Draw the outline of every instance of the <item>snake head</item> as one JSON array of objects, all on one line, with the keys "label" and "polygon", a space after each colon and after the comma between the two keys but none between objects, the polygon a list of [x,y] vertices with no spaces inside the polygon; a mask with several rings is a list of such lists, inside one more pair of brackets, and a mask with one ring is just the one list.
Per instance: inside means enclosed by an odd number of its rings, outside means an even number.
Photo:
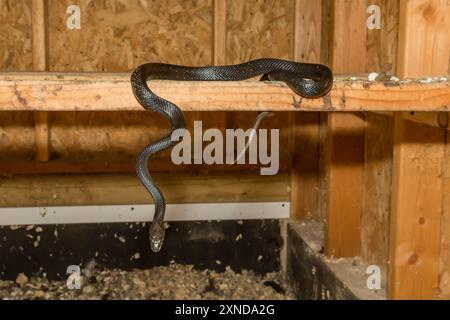
[{"label": "snake head", "polygon": [[161,250],[165,234],[165,230],[163,226],[156,222],[155,222],[151,224],[149,232],[149,237],[150,241],[151,249],[155,253],[160,251]]}]

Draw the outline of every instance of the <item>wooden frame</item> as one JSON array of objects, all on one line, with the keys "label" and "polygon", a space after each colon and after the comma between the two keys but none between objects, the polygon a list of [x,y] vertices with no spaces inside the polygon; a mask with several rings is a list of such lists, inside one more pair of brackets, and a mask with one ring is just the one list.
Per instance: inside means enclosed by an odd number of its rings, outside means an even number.
[{"label": "wooden frame", "polygon": [[[291,158],[279,164],[283,174],[290,170],[290,182],[275,180],[282,198],[289,192],[292,219],[314,219],[324,222],[327,240],[325,250],[328,256],[339,257],[362,255],[363,262],[380,265],[388,274],[389,297],[394,299],[450,297],[450,256],[448,252],[450,232],[449,169],[449,151],[445,129],[449,129],[450,83],[448,78],[450,46],[450,6],[446,0],[400,0],[374,0],[373,3],[393,11],[391,20],[400,19],[399,36],[386,29],[379,32],[366,30],[366,2],[358,0],[341,1],[337,0],[292,0],[294,7],[290,58],[300,61],[329,63],[338,74],[331,92],[325,98],[314,100],[299,98],[284,83],[245,82],[185,82],[153,81],[149,84],[156,94],[167,97],[186,111],[215,111],[219,120],[219,127],[226,128],[228,111],[296,111],[291,114],[290,150]],[[29,111],[35,114],[35,161],[1,160],[0,174],[131,173],[135,164],[131,161],[50,161],[50,147],[49,138],[52,112],[69,111],[144,111],[134,98],[129,83],[130,73],[48,73],[46,21],[46,0],[32,0],[33,72],[0,73],[0,111]],[[227,4],[226,0],[213,0],[212,5],[212,23],[211,64],[216,65],[226,64]],[[152,161],[152,170],[161,172],[186,170],[191,172],[226,171],[233,183],[240,183],[237,170],[256,170],[258,166],[171,166],[163,161]],[[396,72],[399,77],[412,80],[390,81],[368,81],[365,72]],[[395,61],[383,66],[383,56],[390,49]],[[248,190],[264,185],[262,180],[249,179]],[[383,42],[389,43],[389,48],[379,48]]]}]

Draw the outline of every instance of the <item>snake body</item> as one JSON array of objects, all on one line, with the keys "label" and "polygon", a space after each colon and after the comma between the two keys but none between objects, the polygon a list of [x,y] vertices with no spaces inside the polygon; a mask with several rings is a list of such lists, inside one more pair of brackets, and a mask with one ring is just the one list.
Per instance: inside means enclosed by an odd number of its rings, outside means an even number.
[{"label": "snake body", "polygon": [[154,218],[149,231],[150,242],[152,251],[157,252],[161,249],[165,234],[164,219],[166,204],[164,197],[161,191],[151,178],[147,165],[150,156],[173,146],[175,142],[171,140],[171,133],[177,129],[185,128],[185,119],[182,111],[174,104],[154,94],[147,85],[147,80],[207,81],[239,81],[263,75],[262,80],[280,81],[284,82],[297,94],[306,98],[317,98],[323,96],[329,92],[333,83],[333,76],[331,71],[328,67],[318,64],[301,63],[277,59],[259,59],[236,65],[219,66],[191,67],[158,63],[150,63],[144,64],[135,69],[131,77],[131,84],[133,92],[137,100],[145,109],[158,112],[169,120],[172,126],[171,131],[165,136],[145,147],[137,157],[136,170],[137,176],[153,198],[155,206]]}]

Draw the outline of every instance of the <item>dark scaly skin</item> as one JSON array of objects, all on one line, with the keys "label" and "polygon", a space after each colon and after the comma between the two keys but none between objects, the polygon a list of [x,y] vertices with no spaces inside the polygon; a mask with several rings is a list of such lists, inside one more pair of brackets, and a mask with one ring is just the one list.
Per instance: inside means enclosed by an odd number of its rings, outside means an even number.
[{"label": "dark scaly skin", "polygon": [[165,149],[172,147],[176,143],[171,141],[171,134],[175,129],[185,128],[185,119],[182,111],[174,104],[155,95],[148,87],[147,80],[207,81],[235,81],[247,79],[262,75],[264,80],[283,81],[297,94],[306,98],[318,98],[327,94],[331,89],[333,82],[333,76],[331,70],[325,65],[301,63],[275,59],[259,59],[236,65],[222,66],[191,67],[157,63],[150,63],[139,66],[133,73],[131,77],[131,84],[134,95],[140,104],[146,109],[160,113],[168,119],[172,125],[171,132],[162,138],[146,147],[137,157],[136,172],[141,182],[152,196],[155,204],[155,212],[149,233],[151,248],[154,252],[160,252],[165,234],[164,224],[163,226],[166,204],[163,194],[153,181],[146,166],[150,156]]}]

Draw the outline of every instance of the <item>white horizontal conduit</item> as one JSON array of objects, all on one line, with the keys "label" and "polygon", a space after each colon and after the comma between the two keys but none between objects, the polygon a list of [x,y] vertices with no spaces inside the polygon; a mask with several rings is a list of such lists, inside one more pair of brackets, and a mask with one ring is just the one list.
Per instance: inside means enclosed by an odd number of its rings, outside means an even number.
[{"label": "white horizontal conduit", "polygon": [[[68,224],[91,223],[140,222],[151,221],[153,216],[154,209],[154,205],[140,205],[122,205],[68,206],[36,207],[6,208],[0,208],[0,225],[22,225],[45,224]],[[289,214],[290,202],[264,202],[244,203],[240,202],[238,203],[203,203],[181,204],[167,204],[166,221],[190,221],[213,220],[239,220],[262,219],[278,219],[289,218]]]}]

